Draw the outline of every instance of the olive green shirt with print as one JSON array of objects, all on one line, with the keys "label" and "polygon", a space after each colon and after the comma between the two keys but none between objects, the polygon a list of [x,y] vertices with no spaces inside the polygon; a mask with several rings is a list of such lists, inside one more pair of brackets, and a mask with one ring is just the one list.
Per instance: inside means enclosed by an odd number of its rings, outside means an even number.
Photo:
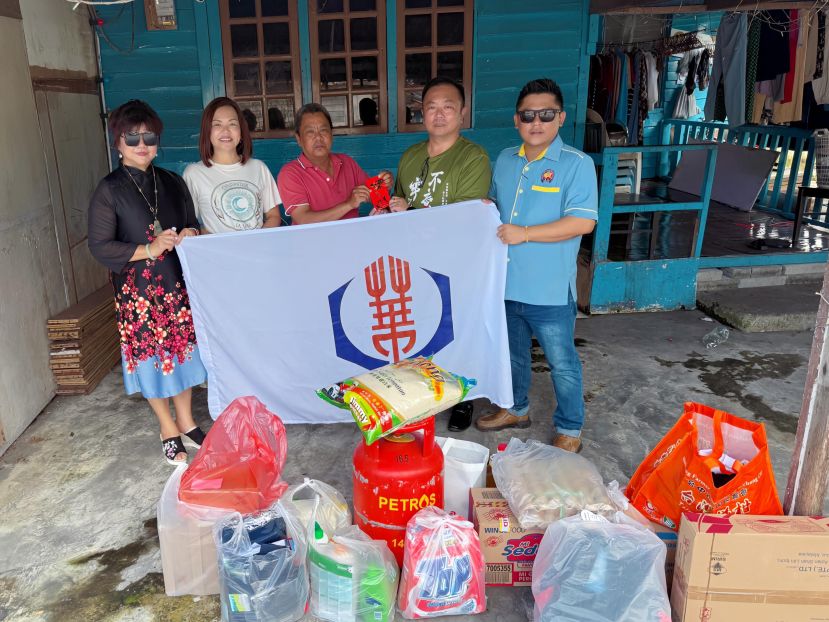
[{"label": "olive green shirt with print", "polygon": [[418,208],[445,205],[470,200],[487,198],[491,182],[491,167],[488,155],[482,147],[461,136],[451,148],[436,157],[428,158],[427,141],[414,145],[405,152],[400,160],[394,194],[405,198],[410,208]]}]

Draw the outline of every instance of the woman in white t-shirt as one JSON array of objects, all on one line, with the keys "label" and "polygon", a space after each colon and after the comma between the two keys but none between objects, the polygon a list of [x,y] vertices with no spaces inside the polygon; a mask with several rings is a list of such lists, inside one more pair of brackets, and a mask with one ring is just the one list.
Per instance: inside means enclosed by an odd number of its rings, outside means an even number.
[{"label": "woman in white t-shirt", "polygon": [[210,102],[203,112],[199,145],[201,161],[189,165],[185,170],[183,176],[194,201],[196,215],[203,233],[219,233],[280,226],[281,217],[278,207],[281,201],[273,175],[262,161],[252,158],[252,141],[249,129],[239,105],[229,97],[219,97]]}]

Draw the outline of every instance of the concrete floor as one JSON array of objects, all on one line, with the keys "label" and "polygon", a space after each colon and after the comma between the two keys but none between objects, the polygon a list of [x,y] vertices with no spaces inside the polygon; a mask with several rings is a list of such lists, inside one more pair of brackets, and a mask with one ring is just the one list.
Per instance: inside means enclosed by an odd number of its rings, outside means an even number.
[{"label": "concrete floor", "polygon": [[[0,621],[32,621],[205,621],[218,619],[218,597],[167,598],[164,594],[155,520],[155,504],[171,469],[161,459],[157,434],[149,408],[143,398],[123,396],[119,367],[90,396],[56,398],[0,460]],[[596,462],[605,479],[626,482],[646,453],[675,421],[685,400],[700,401],[765,423],[781,497],[789,467],[812,337],[811,331],[751,334],[733,331],[729,340],[715,350],[705,350],[700,338],[715,326],[698,311],[602,316],[577,321],[578,348],[584,363],[587,410],[584,456]],[[289,425],[289,452],[284,478],[292,484],[307,476],[327,481],[351,498],[351,453],[359,439],[356,425]],[[512,435],[549,441],[552,390],[545,360],[539,353],[535,358],[530,429],[485,435],[473,428],[459,435],[494,448]],[[489,588],[489,612],[473,618],[479,622],[527,620],[532,603],[530,588]],[[197,388],[194,398],[198,421],[207,425],[206,392]],[[445,433],[445,415],[438,422],[439,433]],[[477,404],[476,412],[487,411],[487,404]]]}]

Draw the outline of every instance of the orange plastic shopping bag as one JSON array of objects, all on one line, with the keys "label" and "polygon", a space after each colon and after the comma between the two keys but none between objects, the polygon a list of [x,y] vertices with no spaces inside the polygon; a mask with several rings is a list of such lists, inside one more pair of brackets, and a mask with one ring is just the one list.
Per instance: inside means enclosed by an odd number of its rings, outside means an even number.
[{"label": "orange plastic shopping bag", "polygon": [[626,493],[632,504],[649,519],[675,530],[679,527],[682,512],[688,511],[723,515],[738,514],[781,515],[782,511],[775,483],[764,425],[700,404],[686,401],[683,414],[675,425],[639,466],[628,486]]},{"label": "orange plastic shopping bag", "polygon": [[271,412],[256,397],[242,397],[234,400],[215,421],[197,454],[181,478],[179,499],[186,503],[234,510],[244,514],[267,509],[285,490],[288,485],[279,478],[286,459],[287,443],[285,427],[280,418]]}]

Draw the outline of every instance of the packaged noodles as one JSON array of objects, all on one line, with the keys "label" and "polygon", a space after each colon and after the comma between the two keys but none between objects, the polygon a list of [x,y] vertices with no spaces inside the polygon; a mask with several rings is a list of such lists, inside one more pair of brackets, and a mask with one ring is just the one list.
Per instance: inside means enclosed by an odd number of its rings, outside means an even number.
[{"label": "packaged noodles", "polygon": [[337,406],[350,409],[368,445],[403,426],[437,414],[464,400],[469,390],[476,382],[445,370],[426,357],[416,357],[391,364],[348,379],[317,392],[321,398]]}]

